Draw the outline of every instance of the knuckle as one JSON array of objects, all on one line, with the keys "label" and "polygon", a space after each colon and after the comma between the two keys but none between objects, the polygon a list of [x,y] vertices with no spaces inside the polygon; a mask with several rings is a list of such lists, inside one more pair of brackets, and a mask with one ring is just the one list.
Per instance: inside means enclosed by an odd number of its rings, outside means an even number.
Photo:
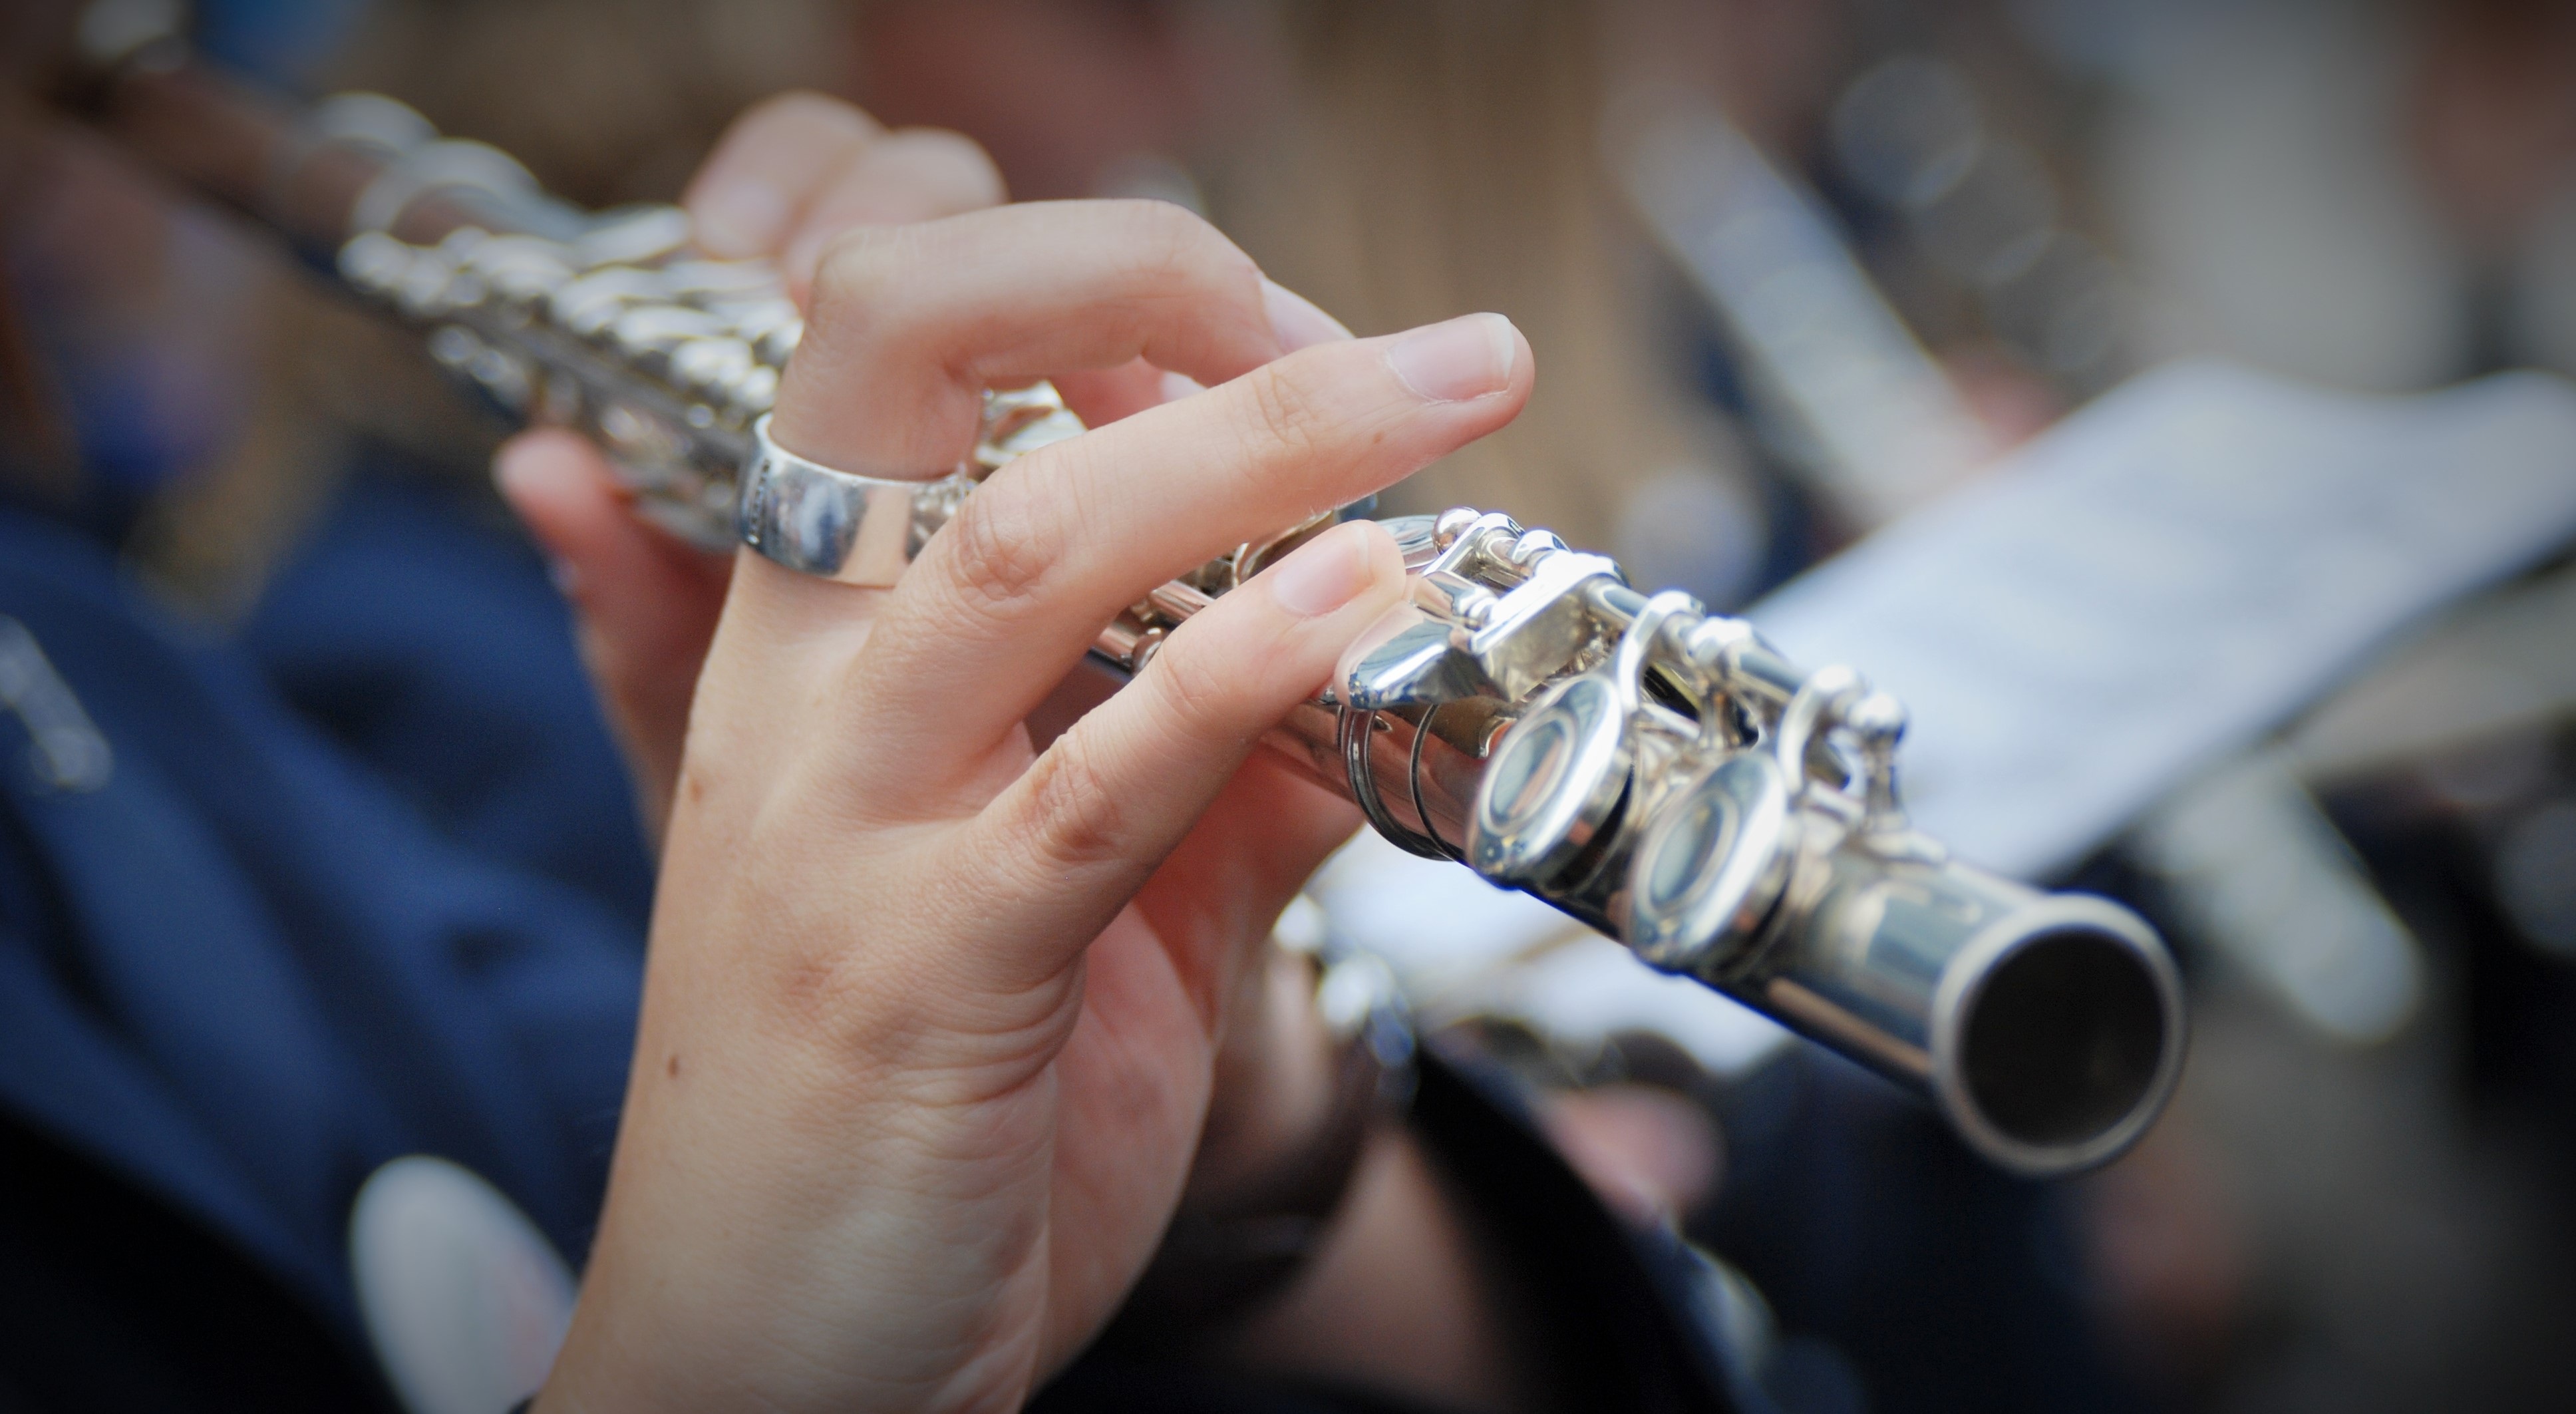
[{"label": "knuckle", "polygon": [[1169,259],[1194,249],[1213,230],[1203,219],[1173,203],[1145,198],[1113,198],[1104,203],[1127,227],[1125,234],[1140,247]]},{"label": "knuckle", "polygon": [[1247,394],[1242,403],[1243,434],[1252,451],[1266,459],[1302,461],[1316,457],[1327,445],[1335,422],[1315,390],[1288,368],[1273,363],[1238,381]]},{"label": "knuckle", "polygon": [[1147,665],[1146,675],[1154,680],[1156,699],[1185,735],[1196,738],[1228,736],[1229,709],[1239,694],[1237,681],[1213,655],[1198,651],[1207,644],[1187,634],[1176,635]]},{"label": "knuckle", "polygon": [[940,535],[948,541],[949,581],[967,608],[994,619],[1013,617],[1016,610],[1042,594],[1058,559],[1043,521],[1027,509],[1024,498],[1011,495],[1008,488],[989,487],[966,499]]},{"label": "knuckle", "polygon": [[1032,764],[1027,777],[1033,827],[1026,840],[1034,864],[1045,871],[1082,870],[1119,862],[1125,854],[1127,806],[1105,778],[1088,735],[1077,730],[1060,738]]},{"label": "knuckle", "polygon": [[806,346],[820,349],[824,356],[839,357],[865,350],[897,349],[919,342],[924,332],[923,321],[932,315],[915,296],[921,273],[936,261],[938,253],[925,249],[916,225],[855,225],[832,234],[821,250],[811,288]]},{"label": "knuckle", "polygon": [[1122,238],[1133,253],[1140,273],[1148,277],[1214,287],[1235,284],[1257,287],[1259,273],[1253,261],[1204,218],[1172,202],[1148,199],[1127,199],[1110,202],[1123,224]]},{"label": "knuckle", "polygon": [[837,232],[825,242],[819,255],[813,286],[815,311],[819,314],[827,307],[864,307],[882,302],[883,293],[897,285],[904,243],[896,234],[901,228],[854,226]]}]

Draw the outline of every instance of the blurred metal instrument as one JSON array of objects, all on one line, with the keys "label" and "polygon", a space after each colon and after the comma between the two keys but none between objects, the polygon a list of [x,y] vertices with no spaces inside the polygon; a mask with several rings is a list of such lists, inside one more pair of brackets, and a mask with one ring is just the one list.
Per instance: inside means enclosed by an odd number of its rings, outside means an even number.
[{"label": "blurred metal instrument", "polygon": [[1946,376],[1881,294],[1814,199],[1782,173],[1711,104],[1675,92],[1651,90],[1626,96],[1604,123],[1605,156],[1636,212],[1725,324],[1771,414],[1760,421],[1837,511],[1863,530],[1888,522],[1964,480],[1996,450]]},{"label": "blurred metal instrument", "polygon": [[[1794,463],[1856,530],[1866,534],[1941,496],[1996,453],[1942,370],[1889,305],[1813,194],[1782,173],[1710,103],[1682,93],[1634,93],[1605,124],[1607,154],[1634,208],[1720,317],[1766,398],[1764,426],[1786,433]],[[2415,1012],[2424,986],[2421,949],[2299,780],[2259,756],[2191,782],[2139,828],[2132,849],[2173,895],[2184,932],[2266,986],[2304,1024],[2340,1043],[2370,1043],[2395,1034]],[[1989,316],[2040,368],[2096,392],[2124,373],[2126,303],[2100,254],[2055,224],[2056,201],[2038,160],[2017,144],[1986,132],[1964,79],[1952,66],[1916,54],[1877,64],[1853,84],[1836,107],[1833,132],[1847,179],[1899,213],[1944,266],[1977,290]]]},{"label": "blurred metal instrument", "polygon": [[[1906,825],[1895,774],[1904,710],[1846,669],[1801,673],[1736,620],[1707,614],[1685,594],[1640,595],[1612,562],[1496,515],[1463,510],[1387,522],[1412,569],[1415,612],[1269,739],[1409,850],[1454,859],[1613,934],[1656,967],[1694,977],[1929,1095],[1968,1143],[2016,1173],[2061,1174],[2114,1156],[2154,1119],[2177,1077],[2185,1038],[2182,995],[2166,949],[2140,919],[2104,899],[2041,893],[1964,866]],[[803,325],[769,266],[694,258],[683,213],[659,206],[584,216],[544,196],[516,163],[486,146],[440,140],[410,111],[377,96],[342,96],[301,115],[263,106],[200,69],[167,36],[101,56],[100,109],[112,127],[166,167],[328,254],[347,284],[425,329],[433,356],[527,420],[581,427],[608,448],[648,516],[710,550],[736,543],[736,476]],[[1093,660],[1114,680],[1141,670],[1177,624],[1331,521],[1330,515],[1230,554],[1146,596],[1102,632]],[[968,483],[1014,456],[1082,429],[1041,384],[989,396],[982,439],[957,475]]]},{"label": "blurred metal instrument", "polygon": [[2399,1033],[2421,1005],[2425,984],[2420,944],[2377,892],[2353,852],[2278,750],[2257,750],[2212,771],[2162,804],[2131,836],[2131,851],[2169,890],[2178,925],[2260,986],[2318,1036],[2364,1046]]}]

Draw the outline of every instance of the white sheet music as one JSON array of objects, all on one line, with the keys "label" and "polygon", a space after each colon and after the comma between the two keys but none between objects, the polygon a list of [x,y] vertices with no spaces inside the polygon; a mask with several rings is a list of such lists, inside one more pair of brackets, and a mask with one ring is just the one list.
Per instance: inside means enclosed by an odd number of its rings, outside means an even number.
[{"label": "white sheet music", "polygon": [[1914,723],[1900,761],[1916,822],[1966,858],[2014,876],[2041,877],[2094,851],[2195,772],[2309,706],[2411,620],[2576,542],[2576,388],[2540,374],[2503,375],[2440,393],[2400,398],[2331,394],[2226,365],[2177,364],[2138,379],[2075,415],[1993,474],[1874,536],[1757,605],[1752,620],[1800,664],[1850,663],[1909,704]]}]

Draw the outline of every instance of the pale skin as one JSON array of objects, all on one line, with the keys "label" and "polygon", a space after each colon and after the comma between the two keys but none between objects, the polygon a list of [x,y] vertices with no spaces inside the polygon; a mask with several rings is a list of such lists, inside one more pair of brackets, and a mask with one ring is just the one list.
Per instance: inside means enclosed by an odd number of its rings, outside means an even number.
[{"label": "pale skin", "polygon": [[[1120,605],[1211,555],[1377,489],[1511,420],[1530,391],[1530,350],[1498,315],[1357,341],[1186,212],[1130,202],[1000,208],[989,162],[953,135],[885,132],[849,108],[804,96],[747,114],[691,189],[690,204],[719,254],[779,256],[808,304],[809,332],[777,404],[778,440],[817,461],[879,476],[936,476],[967,446],[980,388],[1053,377],[1095,430],[1006,467],[890,592],[812,581],[745,554],[726,566],[662,540],[627,514],[595,453],[561,433],[526,437],[503,454],[502,488],[564,569],[590,661],[665,846],[640,1031],[604,1219],[572,1330],[540,1409],[1012,1410],[1084,1348],[1124,1300],[1180,1200],[1254,1180],[1324,1124],[1328,1047],[1293,978],[1270,986],[1269,925],[1356,815],[1257,747],[1260,732],[1327,680],[1340,653],[1402,597],[1400,557],[1382,530],[1357,524],[1328,533],[1187,624],[1130,686],[1041,749],[1022,726]],[[1331,1239],[1297,1284],[1217,1352],[1250,1367],[1333,1375],[1464,1408],[1523,1408],[1535,1381],[1504,1290],[1413,1140],[1391,1125],[1374,1135]]]}]

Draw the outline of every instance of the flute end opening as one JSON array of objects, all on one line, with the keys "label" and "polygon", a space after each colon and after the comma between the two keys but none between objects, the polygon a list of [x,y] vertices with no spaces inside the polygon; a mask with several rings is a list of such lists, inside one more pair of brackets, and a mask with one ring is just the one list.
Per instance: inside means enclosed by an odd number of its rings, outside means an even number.
[{"label": "flute end opening", "polygon": [[2171,962],[2161,949],[2122,930],[2062,922],[2030,934],[2001,958],[1966,999],[1958,1024],[1951,1100],[1966,1112],[1964,1128],[2006,1166],[2033,1177],[2066,1175],[2110,1161],[2135,1142],[2159,1115],[2179,1075],[2182,1046],[2181,998]]}]

